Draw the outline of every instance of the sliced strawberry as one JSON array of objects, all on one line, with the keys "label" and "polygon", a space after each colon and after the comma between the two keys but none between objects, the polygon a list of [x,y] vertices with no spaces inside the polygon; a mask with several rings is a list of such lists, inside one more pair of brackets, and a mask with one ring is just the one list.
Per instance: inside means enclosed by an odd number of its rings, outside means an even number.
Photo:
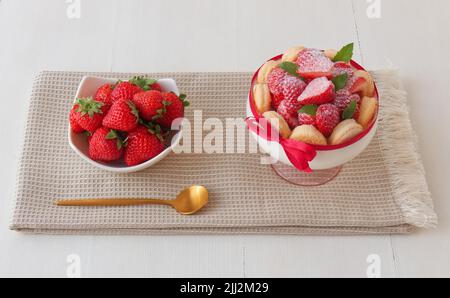
[{"label": "sliced strawberry", "polygon": [[312,79],[320,77],[325,77],[332,78],[332,69],[334,65],[332,61],[321,51],[316,49],[305,49],[299,53],[297,61],[298,68],[297,72],[304,78],[308,79]]},{"label": "sliced strawberry", "polygon": [[339,124],[341,119],[339,111],[337,107],[331,104],[324,104],[319,107],[317,111],[316,120],[316,125],[319,130],[324,136],[328,138],[332,133],[335,127]]},{"label": "sliced strawberry", "polygon": [[298,111],[301,106],[296,100],[293,101],[283,100],[280,104],[277,110],[278,114],[280,114],[286,121],[291,128],[295,128],[299,125],[298,120]]},{"label": "sliced strawberry", "polygon": [[367,80],[365,79],[366,78],[353,76],[349,80],[346,87],[350,92],[351,93],[358,93],[364,91],[367,85]]},{"label": "sliced strawberry", "polygon": [[334,88],[334,84],[326,78],[322,77],[323,78],[317,78],[310,82],[298,99],[301,105],[315,104],[318,105],[328,103],[334,100],[335,95]]}]

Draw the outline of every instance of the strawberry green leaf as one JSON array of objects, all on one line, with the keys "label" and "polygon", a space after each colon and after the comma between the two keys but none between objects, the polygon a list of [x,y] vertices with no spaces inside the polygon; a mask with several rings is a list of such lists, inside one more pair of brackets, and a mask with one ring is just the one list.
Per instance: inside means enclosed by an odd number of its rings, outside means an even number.
[{"label": "strawberry green leaf", "polygon": [[306,105],[302,107],[298,112],[303,114],[307,114],[311,116],[316,116],[316,114],[318,107],[317,105]]},{"label": "strawberry green leaf", "polygon": [[139,111],[132,101],[128,101],[127,103],[129,107],[131,112],[136,118],[136,122],[140,121],[139,120]]},{"label": "strawberry green leaf", "polygon": [[151,89],[150,86],[158,82],[157,81],[157,80],[140,76],[136,76],[129,80],[130,84],[131,83],[138,86],[145,91],[147,91]]},{"label": "strawberry green leaf", "polygon": [[104,105],[104,103],[97,101],[95,101],[92,97],[88,97],[86,98],[77,98],[76,103],[77,105],[78,103],[78,108],[76,112],[81,113],[82,116],[89,115],[90,118],[94,117],[95,114],[103,114],[103,112],[101,109]]},{"label": "strawberry green leaf", "polygon": [[162,102],[165,107],[166,107],[172,104],[172,102],[165,100],[162,101]]},{"label": "strawberry green leaf", "polygon": [[186,101],[187,95],[185,94],[180,94],[179,96],[180,100],[184,101],[185,99]]},{"label": "strawberry green leaf", "polygon": [[115,130],[111,130],[106,136],[106,139],[109,140],[115,139],[118,138],[117,132]]},{"label": "strawberry green leaf", "polygon": [[185,107],[189,107],[190,106],[190,102],[186,101],[183,101],[183,106]]},{"label": "strawberry green leaf", "polygon": [[342,116],[343,120],[352,119],[354,117],[357,107],[357,103],[356,101],[352,101],[343,112]]},{"label": "strawberry green leaf", "polygon": [[332,81],[335,86],[335,91],[338,91],[342,89],[346,86],[348,79],[348,75],[347,73],[343,73],[343,74],[337,76],[332,79]]},{"label": "strawberry green leaf", "polygon": [[340,62],[338,61],[346,62],[350,62],[353,56],[354,44],[354,42],[343,47],[336,55],[333,60],[333,62]]},{"label": "strawberry green leaf", "polygon": [[292,62],[282,62],[279,66],[279,67],[287,72],[291,75],[299,78],[303,80],[305,80],[297,73],[298,67],[298,65]]}]

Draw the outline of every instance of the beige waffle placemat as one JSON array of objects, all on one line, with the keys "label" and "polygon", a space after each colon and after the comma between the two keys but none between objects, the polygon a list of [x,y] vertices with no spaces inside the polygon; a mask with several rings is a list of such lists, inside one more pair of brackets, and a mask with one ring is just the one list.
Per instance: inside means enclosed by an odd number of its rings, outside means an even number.
[{"label": "beige waffle placemat", "polygon": [[[416,227],[434,228],[437,221],[419,157],[416,152],[414,136],[409,119],[405,92],[400,90],[398,76],[394,71],[373,72],[381,92],[382,103],[379,132],[369,148],[355,160],[346,166],[337,178],[324,186],[308,188],[295,186],[279,178],[268,165],[260,165],[260,154],[172,154],[157,165],[142,172],[131,174],[114,174],[97,169],[80,159],[70,148],[67,140],[68,114],[79,83],[85,73],[63,72],[43,72],[36,79],[31,99],[22,157],[20,161],[16,203],[14,209],[11,228],[15,230],[36,233],[65,234],[231,234],[247,233],[268,234],[358,234],[409,233]],[[193,110],[203,110],[203,119],[245,117],[245,105],[251,77],[251,73],[156,73],[149,76],[158,78],[173,77],[192,104],[187,113],[187,118],[192,118]],[[115,197],[172,198],[183,188],[194,184],[206,185],[210,192],[210,203],[205,210],[195,216],[181,216],[169,207],[159,206],[117,207],[55,207],[54,200],[68,198]],[[92,75],[125,79],[135,74],[96,73]]]}]

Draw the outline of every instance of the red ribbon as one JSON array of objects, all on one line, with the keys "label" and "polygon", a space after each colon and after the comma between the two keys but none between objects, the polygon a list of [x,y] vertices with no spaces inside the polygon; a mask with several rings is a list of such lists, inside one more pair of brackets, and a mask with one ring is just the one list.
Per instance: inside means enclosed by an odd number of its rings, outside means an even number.
[{"label": "red ribbon", "polygon": [[[278,131],[274,130],[265,118],[261,118],[258,120],[252,117],[246,119],[249,130],[268,141],[274,142],[278,142],[283,148],[287,156],[290,161],[299,171],[308,172],[308,173],[312,172],[309,164],[316,156],[316,151],[314,147],[305,143],[298,141],[290,139],[285,139],[280,137]],[[262,125],[261,121],[265,121],[264,125]]]}]

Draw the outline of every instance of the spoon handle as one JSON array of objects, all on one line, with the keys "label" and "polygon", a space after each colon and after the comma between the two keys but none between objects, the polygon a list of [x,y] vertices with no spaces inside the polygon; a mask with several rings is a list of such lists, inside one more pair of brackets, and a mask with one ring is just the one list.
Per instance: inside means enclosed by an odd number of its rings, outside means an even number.
[{"label": "spoon handle", "polygon": [[144,199],[84,199],[80,200],[60,200],[56,202],[56,206],[122,206],[143,205],[153,204],[164,205],[172,205],[172,202],[168,200]]}]

